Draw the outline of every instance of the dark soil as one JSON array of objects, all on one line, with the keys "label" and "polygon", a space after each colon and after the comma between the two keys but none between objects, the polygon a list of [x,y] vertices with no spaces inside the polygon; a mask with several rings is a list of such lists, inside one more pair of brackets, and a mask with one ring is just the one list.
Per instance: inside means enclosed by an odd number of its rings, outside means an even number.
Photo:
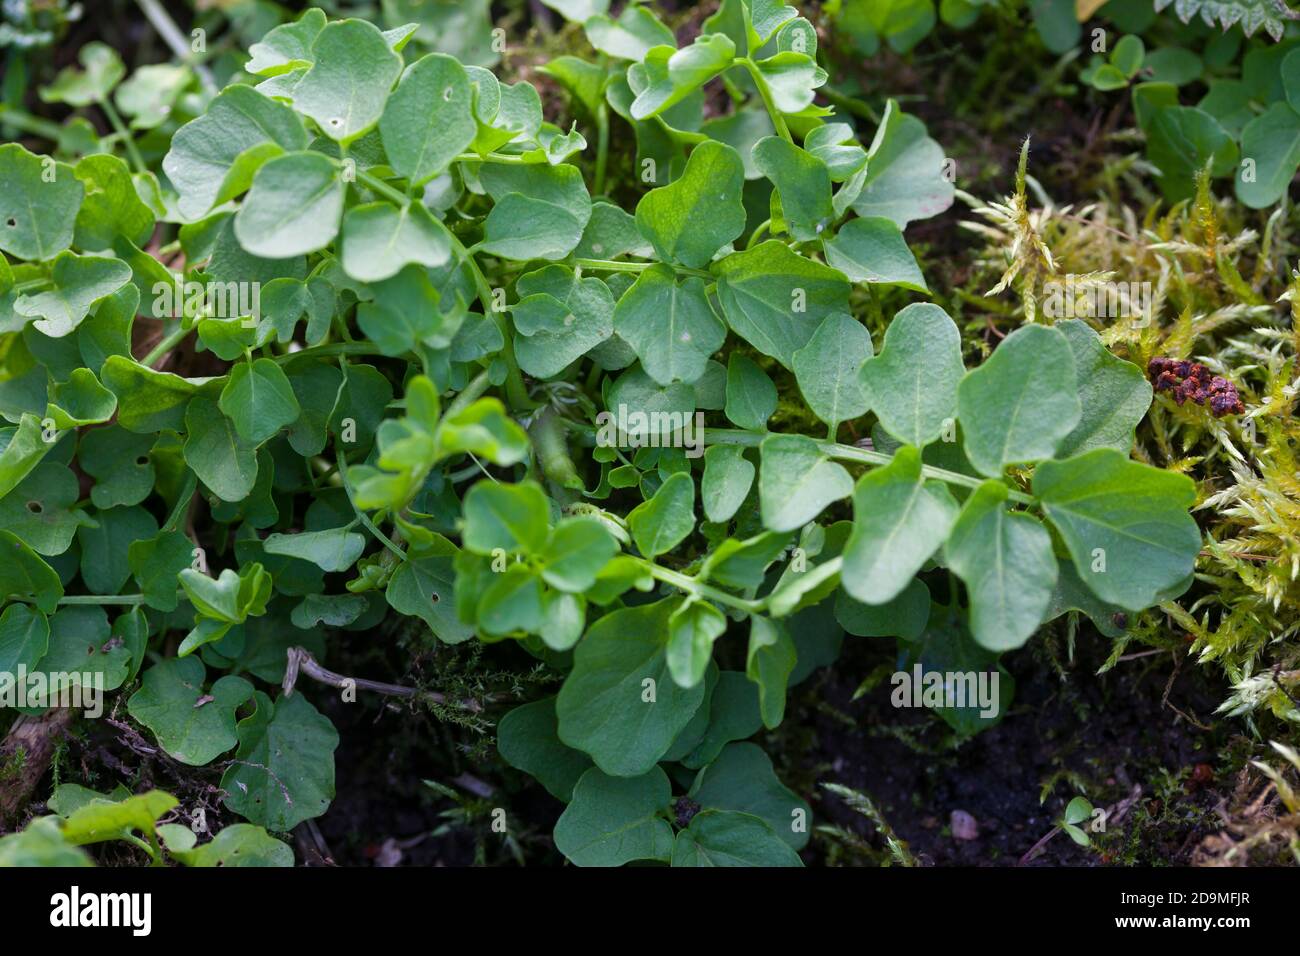
[{"label": "dark soil", "polygon": [[[1123,662],[1105,676],[1094,674],[1110,650],[1107,638],[1080,634],[1075,663],[1059,674],[1043,645],[1032,646],[1002,659],[1018,685],[1011,711],[996,726],[960,743],[932,713],[892,708],[888,681],[856,701],[850,701],[859,680],[889,653],[893,641],[848,638],[838,665],[821,673],[804,697],[817,744],[802,763],[823,782],[839,783],[868,794],[920,863],[942,865],[1013,865],[1047,834],[1081,784],[1093,805],[1108,807],[1142,789],[1125,816],[1096,838],[1103,852],[1082,848],[1060,833],[1033,859],[1033,865],[1097,865],[1104,862],[1186,864],[1199,841],[1216,828],[1212,812],[1231,770],[1214,764],[1234,726],[1211,715],[1223,692],[1188,662],[1178,670],[1167,654],[1157,654]],[[824,794],[814,810],[824,819],[874,838],[874,827],[836,796]],[[949,822],[957,810],[972,815],[979,830],[976,839],[956,840]],[[1045,783],[1056,778],[1042,803],[1039,798]],[[1199,729],[1178,711],[1214,729]]]}]

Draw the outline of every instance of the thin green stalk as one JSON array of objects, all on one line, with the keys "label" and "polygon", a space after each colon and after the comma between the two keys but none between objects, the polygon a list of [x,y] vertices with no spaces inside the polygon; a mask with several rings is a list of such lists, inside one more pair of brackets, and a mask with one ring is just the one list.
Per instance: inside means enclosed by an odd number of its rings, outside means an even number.
[{"label": "thin green stalk", "polygon": [[491,384],[488,370],[483,370],[468,383],[447,406],[443,418],[449,418],[455,415],[481,396]]},{"label": "thin green stalk", "polygon": [[167,354],[193,331],[193,326],[187,328],[179,326],[164,337],[139,363],[145,366],[149,366]]},{"label": "thin green stalk", "polygon": [[513,348],[513,338],[502,314],[495,309],[491,290],[481,269],[471,253],[454,233],[448,232],[454,250],[459,259],[468,265],[473,276],[479,299],[485,314],[497,325],[504,343],[503,352],[507,367],[506,392],[511,407],[517,410],[525,410],[536,406],[528,396]]},{"label": "thin green stalk", "polygon": [[402,206],[408,205],[412,198],[367,171],[357,169],[356,173],[357,181],[364,184],[368,188]]},{"label": "thin green stalk", "polygon": [[129,130],[113,105],[109,96],[105,96],[97,102],[110,123],[121,137],[127,153],[136,172],[141,173],[147,172],[147,166],[144,161]]},{"label": "thin green stalk", "polygon": [[769,230],[771,225],[771,219],[768,218],[755,227],[746,243],[745,248],[748,249],[753,247],[759,238]]},{"label": "thin green stalk", "polygon": [[62,128],[58,124],[6,106],[0,106],[0,123],[12,126],[20,131],[52,141],[57,142],[62,132]]},{"label": "thin green stalk", "polygon": [[596,119],[598,132],[597,151],[593,188],[593,194],[598,196],[604,193],[608,156],[610,128],[608,109],[607,105],[602,101],[597,111]]},{"label": "thin green stalk", "polygon": [[493,152],[482,154],[471,152],[458,154],[455,158],[455,162],[473,162],[518,165],[533,165],[543,163],[545,159],[529,160],[522,155],[508,154]]},{"label": "thin green stalk", "polygon": [[[576,267],[596,271],[639,273],[659,264],[670,265],[667,263],[645,262],[633,262],[614,260],[576,258],[574,262]],[[713,279],[712,273],[702,270],[678,266],[672,266],[678,274]]]},{"label": "thin green stalk", "polygon": [[793,139],[786,123],[783,115],[776,106],[766,79],[753,60],[748,57],[738,57],[733,61],[733,65],[742,65],[747,69],[757,88],[777,132],[781,137],[793,144]]},{"label": "thin green stalk", "polygon": [[751,613],[757,613],[765,607],[765,601],[743,599],[703,583],[691,577],[661,566],[642,558],[636,559],[652,577],[698,597],[705,598]]},{"label": "thin green stalk", "polygon": [[[893,461],[893,455],[877,451],[839,443],[829,440],[817,441],[818,448],[830,457],[842,460],[874,465],[887,465]],[[732,429],[707,428],[704,434],[704,443],[738,445],[748,447],[757,447],[769,433]],[[978,488],[986,479],[967,475],[928,465],[922,465],[922,473],[925,477],[968,488]],[[1023,504],[1036,504],[1038,499],[1013,489],[1008,491],[1008,498]]]},{"label": "thin green stalk", "polygon": [[357,355],[370,356],[386,354],[371,342],[339,342],[310,347],[275,356],[274,361],[279,364],[283,364],[293,360],[304,358],[329,357],[344,355]]},{"label": "thin green stalk", "polygon": [[137,606],[144,603],[144,596],[139,594],[105,596],[95,595],[82,595],[64,596],[57,602],[61,605],[120,605]]}]

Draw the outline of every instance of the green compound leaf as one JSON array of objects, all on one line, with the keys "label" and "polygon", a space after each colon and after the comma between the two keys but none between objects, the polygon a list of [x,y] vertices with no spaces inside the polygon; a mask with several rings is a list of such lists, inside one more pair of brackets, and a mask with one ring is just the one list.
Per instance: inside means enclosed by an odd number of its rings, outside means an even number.
[{"label": "green compound leaf", "polygon": [[1082,412],[1079,423],[1062,441],[1056,452],[1057,457],[1066,458],[1100,447],[1107,447],[1127,453],[1133,445],[1135,430],[1151,405],[1152,389],[1141,369],[1114,356],[1104,345],[1095,331],[1083,320],[1074,319],[1056,323],[1054,327],[1064,335],[1073,354]]},{"label": "green compound leaf", "polygon": [[484,224],[484,238],[479,247],[484,251],[518,261],[537,259],[561,259],[568,255],[580,241],[591,214],[591,202],[581,172],[571,165],[552,166],[546,165],[519,166],[488,164],[479,176],[495,203]]},{"label": "green compound leaf", "polygon": [[50,85],[41,91],[41,99],[47,102],[59,102],[74,107],[85,107],[105,100],[126,74],[126,68],[115,50],[102,42],[92,41],[81,48],[77,56],[82,68],[70,66],[61,71]]},{"label": "green compound leaf", "polygon": [[249,496],[257,479],[258,464],[255,444],[241,437],[233,422],[221,411],[216,402],[202,397],[194,397],[186,410],[184,454],[185,461],[204,484],[223,501],[238,502]]},{"label": "green compound leaf", "polygon": [[516,354],[521,368],[530,374],[545,378],[557,375],[572,363],[610,338],[614,331],[615,307],[614,295],[604,281],[593,277],[578,277],[568,266],[550,265],[521,276],[515,288],[522,300],[511,309],[515,325],[521,337],[515,340]]},{"label": "green compound leaf", "polygon": [[713,445],[705,451],[705,468],[701,483],[701,499],[706,518],[711,522],[722,523],[730,520],[736,513],[747,496],[752,485],[756,472],[755,466],[743,456],[743,447],[731,445]]},{"label": "green compound leaf", "polygon": [[629,110],[634,120],[643,120],[659,115],[681,101],[732,64],[736,46],[725,34],[706,34],[697,37],[691,45],[680,50],[667,45],[653,47],[645,53],[643,61],[629,68],[629,82],[637,96]]},{"label": "green compound leaf", "polygon": [[1132,461],[1114,449],[1098,449],[1062,462],[1044,462],[1034,472],[1033,491],[1064,541],[1081,580],[1105,601],[1134,612],[1150,606],[1190,576],[1201,545],[1201,535],[1188,510],[1196,501],[1196,489],[1190,478]]},{"label": "green compound leaf", "polygon": [[863,365],[873,354],[870,335],[862,324],[847,314],[833,313],[825,318],[805,347],[793,354],[793,366],[800,390],[809,406],[818,417],[834,429],[838,423],[856,418],[866,413],[870,404],[860,384],[859,374]]},{"label": "green compound leaf", "polygon": [[1001,481],[989,480],[980,485],[965,503],[944,546],[945,563],[967,584],[971,606],[970,627],[973,638],[984,647],[999,652],[1018,648],[1034,634],[1049,605],[1057,577],[1057,565],[1049,533],[1034,516],[1007,511],[1008,489]]},{"label": "green compound leaf", "polygon": [[252,697],[254,690],[249,682],[240,677],[225,676],[215,681],[209,691],[204,690],[206,669],[197,657],[165,659],[144,672],[141,687],[127,702],[127,711],[133,718],[153,732],[160,745],[173,758],[192,766],[206,765],[237,745],[235,710]]},{"label": "green compound leaf", "polygon": [[31,295],[20,295],[13,305],[15,313],[37,319],[32,324],[40,332],[54,338],[66,336],[80,325],[100,302],[112,295],[131,281],[131,270],[124,262],[115,258],[96,256],[79,256],[70,252],[63,252],[55,259],[52,270],[53,289]]},{"label": "green compound leaf", "polygon": [[636,224],[661,259],[692,268],[703,268],[718,251],[740,235],[744,228],[746,216],[741,194],[744,181],[744,172],[740,155],[728,145],[708,140],[693,150],[680,177],[669,185],[653,189],[636,206]]},{"label": "green compound leaf", "polygon": [[472,109],[473,91],[466,71],[456,59],[440,54],[431,54],[422,58],[406,70],[398,86],[388,99],[379,122],[379,129],[389,161],[398,174],[406,178],[413,187],[422,185],[446,169],[458,154],[468,149],[477,132]]},{"label": "green compound leaf", "polygon": [[235,234],[245,251],[265,259],[285,259],[320,250],[333,241],[338,232],[343,209],[345,189],[335,162],[320,153],[294,152],[272,159],[260,168],[253,180],[251,188],[234,220]]},{"label": "green compound leaf", "polygon": [[694,529],[695,484],[689,473],[678,472],[668,477],[651,498],[635,508],[627,517],[627,524],[639,551],[649,559],[670,551],[683,541]]},{"label": "green compound leaf", "polygon": [[410,203],[400,209],[387,201],[355,207],[347,212],[342,224],[342,261],[344,269],[351,278],[366,282],[377,282],[396,276],[409,262],[434,268],[448,263],[451,253],[451,239],[446,229],[422,204]]},{"label": "green compound leaf", "polygon": [[885,285],[894,285],[924,294],[929,291],[912,252],[907,246],[901,230],[892,220],[882,217],[855,218],[842,226],[836,235],[823,241],[827,263],[845,274],[851,281]]},{"label": "green compound leaf", "polygon": [[944,542],[957,516],[957,505],[944,484],[923,479],[920,453],[913,445],[900,448],[889,465],[864,474],[853,491],[854,525],[844,549],[841,579],[845,592],[865,604],[883,604],[892,600],[908,586],[916,573]]},{"label": "green compound leaf", "polygon": [[948,314],[936,305],[919,303],[908,306],[898,313],[887,329],[880,354],[864,362],[859,379],[866,399],[886,431],[904,443],[922,447],[940,437],[947,425],[955,420],[958,406],[958,387],[965,373],[962,357],[960,333]]},{"label": "green compound leaf", "polygon": [[578,594],[584,593],[594,585],[597,575],[618,551],[618,545],[600,519],[588,516],[565,518],[551,532],[539,555],[542,562],[542,578],[552,587]]},{"label": "green compound leaf", "polygon": [[972,465],[986,476],[998,477],[1008,465],[1030,463],[1052,457],[1081,419],[1082,409],[1078,392],[1073,353],[1064,335],[1053,328],[1026,325],[1009,335],[985,363],[965,376],[958,389],[958,406],[966,453]]},{"label": "green compound leaf", "polygon": [[713,644],[726,630],[727,622],[723,614],[708,602],[685,600],[673,613],[669,620],[669,637],[667,649],[667,661],[670,673],[677,684],[684,688],[694,687],[702,682],[707,668],[712,659]]},{"label": "green compound leaf", "polygon": [[677,833],[672,848],[671,867],[798,867],[803,865],[797,854],[786,845],[767,822],[751,814],[706,809],[695,816],[687,828]]},{"label": "green compound leaf", "polygon": [[238,723],[236,731],[239,743],[234,762],[224,773],[219,784],[225,793],[224,804],[255,824],[277,832],[287,832],[301,822],[324,814],[334,796],[334,752],[340,740],[335,728],[299,693],[289,697],[282,696],[273,704],[270,698],[259,691],[254,693],[255,712]]},{"label": "green compound leaf", "polygon": [[634,777],[651,771],[703,703],[705,689],[702,683],[688,689],[680,687],[671,677],[666,658],[670,616],[678,602],[670,598],[652,604],[613,611],[596,622],[574,649],[574,665],[557,698],[558,731],[561,741],[590,755],[600,769],[613,776]]},{"label": "green compound leaf", "polygon": [[746,662],[746,675],[758,688],[760,714],[765,727],[772,729],[779,725],[784,717],[787,686],[797,660],[796,648],[784,623],[754,614],[750,619],[750,633]]},{"label": "green compound leaf", "polygon": [[826,315],[835,312],[848,313],[849,283],[839,271],[798,255],[782,242],[770,239],[751,249],[728,256],[713,267],[718,279],[718,295],[725,318],[732,329],[757,349],[791,369],[794,353],[805,346]]},{"label": "green compound leaf", "polygon": [[636,352],[647,374],[662,386],[678,381],[693,383],[703,375],[708,359],[725,342],[726,328],[714,313],[701,279],[692,276],[679,284],[671,267],[656,265],[641,272],[633,286],[620,299],[613,315],[613,330]]},{"label": "green compound leaf", "polygon": [[206,868],[225,867],[293,867],[295,855],[288,845],[270,836],[262,827],[240,823],[227,826],[208,843],[194,847],[195,836],[190,829],[176,824],[165,824],[157,828],[171,856],[186,866]]},{"label": "green compound leaf", "polygon": [[259,445],[298,419],[301,409],[288,379],[278,364],[270,359],[260,358],[250,363],[239,363],[233,367],[218,402],[221,412],[232,421],[241,440],[254,445]]},{"label": "green compound leaf", "polygon": [[498,750],[506,762],[536,778],[555,797],[565,802],[571,802],[576,783],[593,764],[587,755],[562,743],[557,735],[556,698],[551,697],[514,708],[502,718],[497,728]]},{"label": "green compound leaf", "polygon": [[462,538],[465,548],[478,554],[491,555],[497,548],[509,554],[534,554],[543,548],[549,533],[548,522],[549,508],[546,497],[540,486],[531,481],[518,484],[480,483],[473,486],[464,499],[464,526]]},{"label": "green compound leaf", "polygon": [[0,616],[0,674],[14,675],[21,666],[31,671],[48,650],[50,631],[48,618],[38,610],[33,610],[22,604],[15,603],[8,606]]},{"label": "green compound leaf", "polygon": [[652,767],[647,773],[631,777],[611,777],[595,767],[585,772],[574,788],[572,801],[557,822],[554,834],[556,847],[575,865],[609,867],[639,860],[657,860],[666,862],[672,857],[673,830],[665,817],[671,798],[671,787],[663,769]]},{"label": "green compound leaf", "polygon": [[[773,183],[779,198],[781,214],[792,236],[801,241],[819,238],[835,217],[831,199],[831,179],[826,165],[818,158],[778,136],[769,136],[754,145],[752,155],[756,168]],[[837,268],[841,268],[836,262],[830,262]]]},{"label": "green compound leaf", "polygon": [[[49,260],[70,246],[74,238],[75,224],[84,193],[83,184],[76,178],[73,168],[33,154],[16,142],[0,146],[0,250],[20,259],[35,261]],[[29,201],[38,195],[41,202]]]},{"label": "green compound leaf", "polygon": [[763,525],[771,530],[781,532],[796,530],[815,518],[828,505],[853,493],[853,482],[847,471],[823,453],[813,439],[798,435],[768,435],[761,444],[761,470],[759,482],[759,494]]},{"label": "green compound leaf", "polygon": [[171,148],[163,160],[163,170],[179,194],[178,209],[189,220],[199,219],[215,206],[238,195],[248,188],[260,163],[283,152],[306,149],[309,140],[302,122],[292,109],[246,86],[234,85],[221,92],[212,102],[205,113],[180,128],[172,139]]},{"label": "green compound leaf", "polygon": [[391,90],[402,70],[402,58],[393,51],[383,33],[368,21],[349,19],[327,24],[316,37],[312,46],[313,65],[292,89],[293,108],[313,120],[325,135],[342,144],[351,143],[370,131],[379,121]]}]

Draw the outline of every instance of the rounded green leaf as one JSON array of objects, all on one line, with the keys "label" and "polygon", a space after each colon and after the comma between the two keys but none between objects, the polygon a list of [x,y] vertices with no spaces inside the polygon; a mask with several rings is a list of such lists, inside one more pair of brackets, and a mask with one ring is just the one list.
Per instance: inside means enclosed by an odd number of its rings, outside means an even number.
[{"label": "rounded green leaf", "polygon": [[889,465],[864,474],[853,491],[854,525],[844,549],[840,582],[851,597],[868,604],[883,604],[894,599],[911,583],[912,579],[946,539],[957,515],[957,505],[944,484],[924,480],[920,453],[913,445],[900,448]]},{"label": "rounded green leaf", "polygon": [[813,439],[799,435],[768,435],[760,445],[761,463],[759,494],[763,525],[773,531],[794,531],[815,518],[828,505],[853,493],[853,482],[847,471],[823,453]]},{"label": "rounded green leaf", "polygon": [[421,58],[405,71],[397,87],[388,98],[379,122],[379,129],[389,161],[398,174],[406,178],[413,187],[422,185],[447,168],[459,153],[467,149],[474,140],[477,130],[472,110],[473,89],[463,66],[453,57],[435,53]]},{"label": "rounded green leaf", "polygon": [[611,777],[595,767],[585,772],[574,788],[572,800],[556,824],[554,836],[556,846],[574,865],[611,867],[637,860],[668,861],[672,853],[673,831],[665,817],[671,797],[671,788],[667,777],[660,768],[654,767],[642,775],[633,777]]},{"label": "rounded green leaf", "polygon": [[346,144],[358,139],[378,123],[393,85],[402,71],[402,58],[393,51],[383,33],[371,23],[357,18],[328,23],[315,38],[311,50],[313,65],[292,89],[293,105],[296,110],[314,120],[323,133],[335,141]]},{"label": "rounded green leaf", "polygon": [[143,673],[141,688],[127,701],[127,711],[137,721],[151,730],[164,750],[175,759],[192,766],[206,765],[237,745],[235,710],[253,696],[253,686],[241,677],[225,676],[217,680],[208,692],[204,690],[205,668],[197,656],[163,660]]},{"label": "rounded green leaf", "polygon": [[944,546],[945,563],[966,583],[970,601],[970,632],[977,642],[990,650],[1003,651],[1018,648],[1034,634],[1050,602],[1057,578],[1057,564],[1048,532],[1034,516],[1007,510],[1008,489],[1001,481],[989,480],[980,485],[964,504]]},{"label": "rounded green leaf", "polygon": [[1109,447],[1127,453],[1133,445],[1135,429],[1145,415],[1151,403],[1152,389],[1141,369],[1114,356],[1102,343],[1096,332],[1084,320],[1072,319],[1056,323],[1055,327],[1065,336],[1073,354],[1082,412],[1078,425],[1063,440],[1055,453],[1060,458],[1070,457],[1098,447]]},{"label": "rounded green leaf", "polygon": [[645,370],[656,382],[665,385],[678,381],[693,383],[704,373],[707,360],[725,341],[726,328],[713,312],[701,279],[692,276],[679,284],[671,268],[663,265],[656,265],[641,272],[636,281],[620,299],[613,315],[613,329],[637,354]]},{"label": "rounded green leaf", "polygon": [[667,599],[655,603],[613,611],[596,622],[574,649],[573,668],[557,697],[558,735],[565,744],[588,753],[602,771],[613,776],[630,777],[650,772],[702,704],[705,691],[703,684],[683,689],[671,677],[666,658],[669,633],[668,620],[679,601]]},{"label": "rounded green leaf", "polygon": [[1080,421],[1082,413],[1072,349],[1061,331],[1041,326],[1024,326],[1007,337],[984,364],[968,373],[958,387],[958,412],[963,431],[964,447],[971,464],[986,476],[998,477],[1008,465],[1036,462],[1051,457]]},{"label": "rounded green leaf", "polygon": [[1035,471],[1032,489],[1067,546],[1081,580],[1103,600],[1134,612],[1156,603],[1164,592],[1176,587],[1190,576],[1201,545],[1200,531],[1188,510],[1196,501],[1195,484],[1185,476],[1135,462],[1113,449],[1098,449],[1062,462],[1044,462]]},{"label": "rounded green leaf", "polygon": [[721,248],[739,236],[744,228],[746,216],[741,194],[744,182],[744,171],[740,155],[727,144],[707,140],[693,150],[680,177],[668,185],[651,190],[636,205],[636,223],[641,232],[651,243],[661,259],[692,268],[704,267]]},{"label": "rounded green leaf", "polygon": [[557,736],[556,697],[549,698],[515,707],[503,717],[497,727],[497,744],[501,756],[506,762],[536,778],[556,798],[566,802],[571,802],[575,785],[584,773],[593,766],[587,755],[562,743]]},{"label": "rounded green leaf", "polygon": [[872,357],[873,351],[870,335],[862,324],[847,314],[833,313],[825,318],[806,346],[793,354],[793,366],[800,390],[812,411],[833,429],[841,422],[853,419],[865,414],[869,406],[868,400],[860,384],[859,374],[864,362]]},{"label": "rounded green leaf", "polygon": [[671,865],[675,867],[699,867],[732,866],[755,867],[798,867],[803,865],[797,854],[786,845],[767,822],[752,814],[711,810],[698,812],[686,829],[678,832],[673,844]]},{"label": "rounded green leaf", "polygon": [[336,164],[330,158],[316,152],[296,152],[280,156],[264,164],[254,178],[251,188],[234,220],[235,234],[243,248],[252,255],[268,259],[285,259],[320,250],[333,241],[339,230],[345,191]]},{"label": "rounded green leaf", "polygon": [[940,307],[918,302],[898,312],[887,329],[880,354],[864,363],[860,375],[860,383],[867,401],[886,431],[904,443],[922,447],[938,438],[957,415],[958,386],[965,372],[962,360],[960,334],[955,324]]},{"label": "rounded green leaf", "polygon": [[900,228],[892,220],[882,217],[858,217],[843,225],[834,236],[824,240],[827,263],[845,274],[852,281],[883,285],[895,285],[914,291],[925,293],[929,291],[912,252],[907,245]]},{"label": "rounded green leaf", "polygon": [[345,216],[342,227],[342,261],[345,272],[353,278],[366,282],[377,282],[394,276],[410,262],[432,268],[443,265],[450,259],[451,245],[448,231],[422,204],[411,202],[400,209],[389,202],[379,202],[352,208]]},{"label": "rounded green leaf", "polygon": [[694,530],[695,483],[689,472],[676,472],[662,484],[651,498],[635,508],[627,517],[627,525],[641,554],[650,559],[672,550]]},{"label": "rounded green leaf", "polygon": [[266,694],[255,692],[255,712],[239,722],[236,732],[239,744],[235,759],[220,779],[225,805],[254,823],[277,832],[287,832],[302,821],[323,815],[334,796],[334,753],[340,738],[330,721],[322,715],[299,693],[281,697],[274,704]]},{"label": "rounded green leaf", "polygon": [[239,363],[232,368],[227,382],[220,395],[219,408],[233,423],[241,438],[254,445],[259,445],[299,418],[301,410],[288,379],[278,364],[270,359],[260,358],[250,363]]}]

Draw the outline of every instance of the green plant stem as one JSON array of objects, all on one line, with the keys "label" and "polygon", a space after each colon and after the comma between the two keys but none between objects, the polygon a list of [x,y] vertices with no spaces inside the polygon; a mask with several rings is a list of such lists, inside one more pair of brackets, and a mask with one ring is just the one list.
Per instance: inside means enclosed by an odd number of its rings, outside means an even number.
[{"label": "green plant stem", "polygon": [[765,606],[766,601],[743,599],[703,583],[694,578],[672,570],[642,558],[636,558],[642,567],[654,578],[700,598],[706,598],[749,613],[759,613]]},{"label": "green plant stem", "polygon": [[[830,457],[842,460],[874,465],[888,465],[894,459],[891,454],[842,444],[829,440],[821,440],[816,443],[821,451]],[[738,445],[748,447],[757,447],[769,433],[732,429],[705,429],[704,439],[705,443]],[[986,479],[967,475],[928,465],[922,465],[922,473],[925,477],[968,488],[978,488]],[[1037,500],[1033,497],[1011,488],[1007,493],[1010,499],[1023,504],[1036,504]]]},{"label": "green plant stem", "polygon": [[147,167],[137,147],[133,137],[116,109],[112,104],[109,96],[105,96],[97,102],[110,123],[121,137],[127,153],[136,172],[141,173],[147,172]]},{"label": "green plant stem", "polygon": [[404,551],[395,544],[361,509],[356,506],[354,499],[354,491],[348,476],[348,469],[344,449],[336,444],[336,463],[345,493],[357,519],[378,541],[401,560],[405,560],[406,556]]},{"label": "green plant stem", "polygon": [[352,355],[373,356],[386,354],[373,343],[365,341],[360,342],[340,342],[310,347],[275,356],[274,361],[279,365],[296,359]]},{"label": "green plant stem", "polygon": [[604,191],[608,157],[610,127],[608,109],[603,100],[597,111],[596,119],[598,135],[597,140],[597,153],[594,176],[593,195],[603,195]]},{"label": "green plant stem", "polygon": [[521,165],[534,165],[544,163],[545,159],[531,160],[521,155],[507,154],[492,152],[482,154],[471,152],[458,154],[455,158],[455,162],[470,162]]},{"label": "green plant stem", "polygon": [[693,276],[710,279],[714,278],[712,274],[704,270],[694,269],[681,266],[672,266],[668,263],[648,262],[633,262],[613,260],[578,258],[573,261],[577,267],[594,271],[640,273],[656,265],[670,265],[678,274]]},{"label": "green plant stem", "polygon": [[0,123],[12,126],[23,132],[43,138],[57,143],[63,129],[57,124],[31,114],[5,106],[0,106]]},{"label": "green plant stem", "polygon": [[443,415],[444,419],[452,417],[483,395],[491,383],[489,373],[486,369],[477,374],[457,395],[448,405]]},{"label": "green plant stem", "polygon": [[768,232],[771,225],[771,219],[769,218],[760,223],[753,231],[746,243],[745,248],[748,249],[753,247],[760,236]]},{"label": "green plant stem", "polygon": [[57,602],[61,605],[124,605],[137,606],[144,603],[144,595],[140,594],[103,596],[95,595],[82,595],[64,596]]},{"label": "green plant stem", "polygon": [[357,181],[365,185],[371,190],[404,207],[411,202],[411,197],[368,172],[358,169],[356,173]]},{"label": "green plant stem", "polygon": [[738,57],[733,61],[733,65],[742,65],[747,69],[757,88],[777,132],[781,137],[793,144],[793,139],[786,123],[783,115],[776,107],[769,87],[764,76],[752,59],[748,57]]},{"label": "green plant stem", "polygon": [[503,340],[502,354],[507,364],[506,393],[510,406],[516,410],[525,410],[535,407],[526,390],[513,347],[513,337],[503,315],[495,309],[491,290],[481,269],[471,253],[454,233],[448,232],[456,255],[468,265],[472,273],[480,301],[485,314],[496,324]]},{"label": "green plant stem", "polygon": [[169,333],[140,361],[140,365],[150,366],[168,353],[192,332],[194,327],[178,327]]}]

